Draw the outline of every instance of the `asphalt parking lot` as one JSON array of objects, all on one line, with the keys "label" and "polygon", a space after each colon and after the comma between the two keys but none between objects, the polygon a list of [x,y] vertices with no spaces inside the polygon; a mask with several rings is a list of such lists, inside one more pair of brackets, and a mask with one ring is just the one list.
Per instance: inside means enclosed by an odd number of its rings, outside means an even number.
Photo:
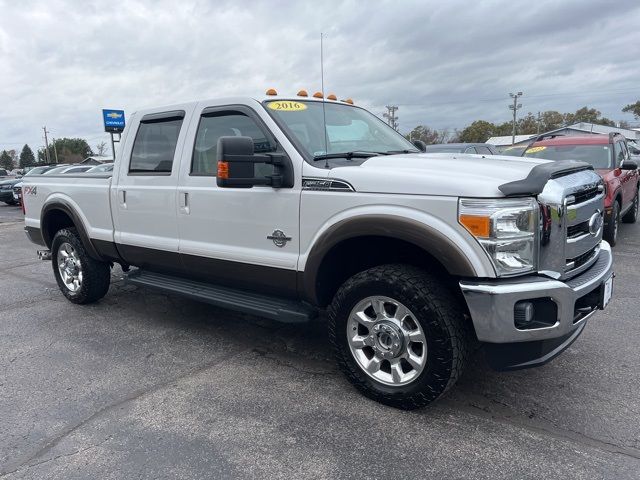
[{"label": "asphalt parking lot", "polygon": [[616,277],[615,296],[608,309],[591,320],[583,335],[561,357],[539,369],[498,374],[488,369],[480,354],[450,395],[432,407],[412,412],[397,411],[361,397],[338,372],[331,358],[323,325],[288,326],[125,285],[115,270],[110,293],[98,304],[83,307],[70,304],[58,291],[48,262],[40,262],[23,234],[20,208],[0,205],[0,479],[257,478],[589,478],[638,478],[640,467],[640,399],[638,286],[640,282],[640,224],[621,226],[619,246],[615,248]]}]

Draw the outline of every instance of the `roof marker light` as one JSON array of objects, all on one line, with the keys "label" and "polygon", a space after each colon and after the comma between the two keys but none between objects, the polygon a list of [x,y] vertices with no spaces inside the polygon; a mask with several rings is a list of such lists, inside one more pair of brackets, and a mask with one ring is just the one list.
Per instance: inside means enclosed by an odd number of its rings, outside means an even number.
[{"label": "roof marker light", "polygon": [[267,90],[266,93],[267,96],[275,96],[277,95],[277,91],[273,88],[271,88]]},{"label": "roof marker light", "polygon": [[298,91],[297,96],[304,97],[308,97],[308,94],[306,90],[302,89],[303,90]]},{"label": "roof marker light", "polygon": [[346,103],[353,105],[354,103],[352,99],[350,98],[345,99],[341,100],[341,102]]},{"label": "roof marker light", "polygon": [[321,92],[317,92],[313,94],[313,97],[316,98],[323,98],[323,93]]},{"label": "roof marker light", "polygon": [[337,96],[334,94],[329,94],[327,97],[328,100],[335,100],[333,101],[337,100]]}]

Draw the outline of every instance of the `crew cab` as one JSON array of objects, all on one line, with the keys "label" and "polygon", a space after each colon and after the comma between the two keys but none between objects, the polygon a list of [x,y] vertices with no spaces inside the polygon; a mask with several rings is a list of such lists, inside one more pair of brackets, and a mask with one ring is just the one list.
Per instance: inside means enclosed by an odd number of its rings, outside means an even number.
[{"label": "crew cab", "polygon": [[603,181],[590,164],[511,157],[424,153],[377,117],[347,100],[299,91],[298,95],[281,98],[272,89],[262,98],[233,97],[147,109],[130,115],[112,173],[26,176],[23,188],[26,234],[39,246],[41,259],[51,259],[54,277],[66,298],[79,305],[97,301],[108,292],[111,266],[120,263],[130,283],[285,322],[325,321],[338,365],[350,381],[368,397],[399,408],[417,408],[436,400],[455,383],[478,343],[483,345],[489,363],[498,370],[538,366],[554,358],[579,336],[589,319],[611,299],[613,277],[611,248],[602,238]]},{"label": "crew cab", "polygon": [[620,220],[627,223],[635,223],[638,217],[640,184],[640,177],[638,171],[638,163],[632,158],[624,135],[612,133],[608,135],[597,134],[569,136],[557,135],[542,135],[529,145],[522,155],[529,157],[542,158],[554,160],[563,160],[570,159],[583,161],[592,165],[604,180],[605,196],[604,238],[614,247],[617,241]]}]

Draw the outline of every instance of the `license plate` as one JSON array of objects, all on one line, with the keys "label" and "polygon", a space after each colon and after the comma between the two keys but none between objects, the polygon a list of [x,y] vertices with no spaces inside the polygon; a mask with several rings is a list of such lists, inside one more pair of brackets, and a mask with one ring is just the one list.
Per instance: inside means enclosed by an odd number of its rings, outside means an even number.
[{"label": "license plate", "polygon": [[601,303],[602,307],[600,308],[604,309],[608,304],[611,299],[613,290],[613,276],[610,276],[605,282],[603,286],[603,292],[602,301]]}]

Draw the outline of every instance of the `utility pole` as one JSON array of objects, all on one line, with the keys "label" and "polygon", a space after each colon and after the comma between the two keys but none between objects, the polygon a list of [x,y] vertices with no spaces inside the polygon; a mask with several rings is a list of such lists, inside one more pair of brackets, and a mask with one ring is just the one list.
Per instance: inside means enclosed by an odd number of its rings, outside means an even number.
[{"label": "utility pole", "polygon": [[388,124],[397,131],[398,129],[398,122],[399,118],[397,117],[395,112],[398,110],[398,106],[386,106],[384,107],[387,109],[387,113],[383,113],[383,117],[387,120]]},{"label": "utility pole", "polygon": [[516,125],[516,118],[517,110],[521,108],[523,105],[518,103],[518,98],[524,94],[521,92],[517,92],[516,94],[512,93],[509,94],[512,99],[513,97],[513,104],[509,105],[509,109],[513,110],[513,114],[512,135],[512,145],[516,144],[515,143]]},{"label": "utility pole", "polygon": [[541,119],[541,112],[538,112],[537,117],[537,135],[541,134],[540,133]]},{"label": "utility pole", "polygon": [[46,126],[43,126],[42,128],[44,132],[45,148],[45,158],[47,162],[47,163],[51,163],[48,140],[47,134],[51,132],[47,132]]},{"label": "utility pole", "polygon": [[55,163],[58,164],[58,157],[57,153],[56,140],[52,138],[52,144],[54,151],[54,153]]}]

